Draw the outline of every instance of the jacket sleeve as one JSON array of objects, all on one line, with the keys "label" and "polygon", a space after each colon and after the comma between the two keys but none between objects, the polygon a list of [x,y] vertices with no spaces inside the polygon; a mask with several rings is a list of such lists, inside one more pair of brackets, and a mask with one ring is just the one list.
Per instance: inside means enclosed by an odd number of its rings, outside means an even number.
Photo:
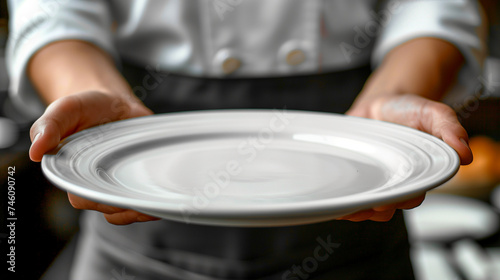
[{"label": "jacket sleeve", "polygon": [[487,32],[487,21],[481,8],[477,1],[464,0],[390,0],[379,13],[384,14],[386,21],[382,22],[383,28],[377,40],[372,57],[372,64],[376,66],[380,65],[387,53],[395,47],[407,41],[420,37],[433,37],[445,40],[455,45],[462,53],[466,62],[459,74],[458,83],[453,91],[453,99],[457,99],[473,92],[479,82],[487,52],[486,42]]},{"label": "jacket sleeve", "polygon": [[30,59],[39,49],[52,42],[71,39],[87,41],[103,49],[116,58],[116,52],[114,48],[111,27],[112,19],[107,1],[101,0],[64,0],[60,1],[38,0],[10,0],[8,4],[11,17],[9,27],[9,39],[7,45],[7,68],[10,80],[10,99],[16,110],[27,120],[39,117],[43,112],[45,105],[38,96],[26,73],[27,65]]}]

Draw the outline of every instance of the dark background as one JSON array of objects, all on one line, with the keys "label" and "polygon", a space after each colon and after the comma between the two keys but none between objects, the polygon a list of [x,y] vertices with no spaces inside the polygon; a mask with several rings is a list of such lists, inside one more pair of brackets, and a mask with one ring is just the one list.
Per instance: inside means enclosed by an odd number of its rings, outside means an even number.
[{"label": "dark background", "polygon": [[[39,279],[57,255],[77,231],[78,211],[72,208],[66,198],[66,193],[50,185],[41,172],[40,164],[31,162],[28,157],[29,142],[29,128],[32,123],[17,123],[19,133],[17,142],[9,148],[0,149],[0,279],[7,280],[21,279],[26,280]],[[16,198],[14,207],[16,211],[15,215],[17,218],[15,231],[16,235],[16,274],[7,272],[6,254],[9,254],[6,235],[9,233],[6,227],[7,191],[7,172],[9,166],[15,166]],[[0,117],[5,117],[5,113],[9,108],[9,104],[5,103],[8,85],[4,61],[4,51],[8,30],[8,17],[6,1],[0,0]],[[5,137],[5,131],[0,131],[0,137]]]}]

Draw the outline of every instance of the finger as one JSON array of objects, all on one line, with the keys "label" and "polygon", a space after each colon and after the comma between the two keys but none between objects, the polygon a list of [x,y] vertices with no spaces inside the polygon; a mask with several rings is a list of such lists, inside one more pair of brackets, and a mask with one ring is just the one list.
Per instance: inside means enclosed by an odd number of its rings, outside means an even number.
[{"label": "finger", "polygon": [[140,213],[136,211],[112,206],[103,204],[88,200],[70,193],[68,193],[68,197],[71,204],[74,208],[84,210],[90,210],[97,211],[103,213],[105,217],[110,223],[118,225],[124,225],[136,222],[143,222],[150,221],[159,220],[159,218]]},{"label": "finger", "polygon": [[359,222],[371,220],[371,221],[382,222],[386,222],[391,220],[396,210],[397,209],[393,209],[382,211],[375,211],[372,209],[368,209],[370,210],[365,210],[354,213],[337,219],[338,220],[346,220],[354,222]]},{"label": "finger", "polygon": [[112,206],[99,203],[80,197],[70,193],[68,193],[68,198],[70,203],[75,209],[86,210],[92,210],[97,211],[108,214],[113,214],[126,211],[127,209]]},{"label": "finger", "polygon": [[419,196],[406,201],[375,207],[371,209],[367,210],[360,211],[353,214],[347,215],[337,219],[340,220],[347,220],[355,222],[370,220],[380,222],[386,222],[392,219],[394,214],[397,209],[409,209],[414,208],[418,206],[422,203],[425,198],[425,194]]},{"label": "finger", "polygon": [[137,222],[143,222],[160,220],[159,218],[143,214],[133,210],[125,210],[127,211],[111,214],[104,214],[104,216],[109,223],[117,225],[126,225]]},{"label": "finger", "polygon": [[373,216],[374,215],[374,211],[372,209],[368,209],[366,210],[358,211],[358,212],[341,217],[336,220],[347,220],[355,222],[367,220]]},{"label": "finger", "polygon": [[369,118],[370,116],[368,107],[358,106],[351,106],[351,107],[347,112],[346,110],[345,115],[360,117],[365,118]]},{"label": "finger", "polygon": [[423,128],[433,135],[440,138],[455,150],[459,156],[461,164],[464,165],[471,163],[473,159],[473,156],[468,143],[468,134],[458,120],[456,113],[448,106],[444,104],[436,102],[432,102],[430,106],[426,107],[427,111],[423,114],[428,116],[427,118],[423,118]]},{"label": "finger", "polygon": [[386,222],[391,220],[396,210],[397,209],[390,209],[392,210],[382,211],[374,211],[374,213],[369,219],[369,220],[379,222]]},{"label": "finger", "polygon": [[421,205],[425,198],[425,194],[421,195],[412,199],[402,202],[397,204],[397,209],[412,209]]},{"label": "finger", "polygon": [[392,210],[399,209],[410,209],[414,208],[418,206],[422,203],[425,198],[425,194],[423,194],[419,196],[402,202],[400,202],[374,207],[373,210],[379,212]]},{"label": "finger", "polygon": [[379,113],[374,114],[373,118],[405,125],[423,131],[441,139],[455,150],[459,156],[461,164],[469,164],[472,160],[472,153],[468,145],[468,136],[466,131],[462,126],[452,108],[443,103],[429,100],[419,96],[409,94],[394,98],[390,97],[379,99],[378,102],[384,105],[378,106],[383,110],[375,110]]},{"label": "finger", "polygon": [[130,114],[129,118],[144,116],[152,115],[154,113],[150,109],[143,105],[140,101],[136,101],[136,102],[131,103],[130,109],[131,107]]}]

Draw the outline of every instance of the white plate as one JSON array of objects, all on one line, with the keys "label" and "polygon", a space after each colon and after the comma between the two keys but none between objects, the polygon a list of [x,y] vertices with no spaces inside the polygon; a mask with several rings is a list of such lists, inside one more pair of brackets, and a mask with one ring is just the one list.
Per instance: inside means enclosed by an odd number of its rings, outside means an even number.
[{"label": "white plate", "polygon": [[164,114],[116,122],[85,130],[67,138],[50,154],[44,156],[42,162],[43,171],[52,182],[63,189],[91,200],[132,209],[166,219],[214,225],[247,226],[278,226],[304,224],[328,220],[363,209],[416,196],[449,180],[458,171],[459,159],[454,150],[437,138],[410,128],[378,121],[333,114],[278,110],[227,110]]}]

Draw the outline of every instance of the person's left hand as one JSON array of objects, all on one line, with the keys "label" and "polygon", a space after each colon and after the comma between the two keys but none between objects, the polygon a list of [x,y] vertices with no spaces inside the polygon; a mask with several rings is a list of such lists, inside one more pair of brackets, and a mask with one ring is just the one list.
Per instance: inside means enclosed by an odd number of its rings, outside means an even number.
[{"label": "person's left hand", "polygon": [[[467,133],[458,120],[456,114],[451,107],[439,102],[434,101],[412,94],[406,94],[404,95],[384,95],[367,98],[361,98],[355,102],[351,109],[345,114],[349,115],[391,122],[411,127],[433,135],[441,139],[453,148],[458,153],[462,165],[466,165],[472,162],[472,153],[468,145],[468,137]],[[425,198],[425,194],[424,194],[409,200],[361,211],[339,218],[339,220],[362,221],[368,220],[377,221],[387,221],[391,219],[397,209],[410,209],[419,206]]]}]

